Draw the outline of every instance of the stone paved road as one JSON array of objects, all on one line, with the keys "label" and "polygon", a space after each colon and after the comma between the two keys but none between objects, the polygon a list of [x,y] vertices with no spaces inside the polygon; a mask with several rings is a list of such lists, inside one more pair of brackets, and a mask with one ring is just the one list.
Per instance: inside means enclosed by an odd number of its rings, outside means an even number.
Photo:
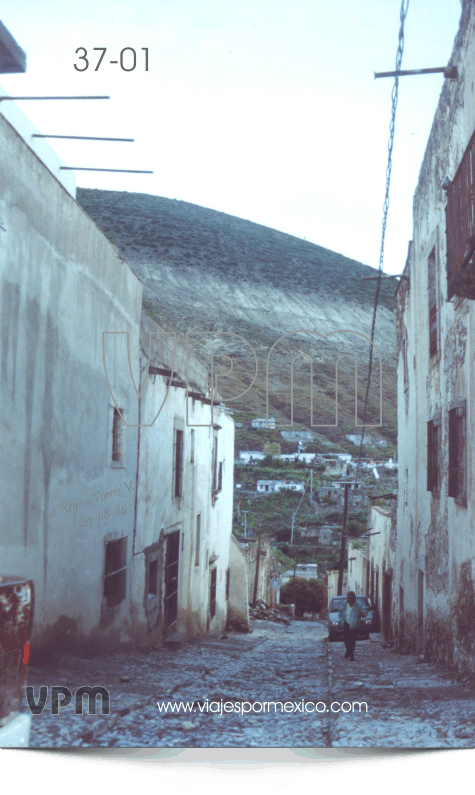
[{"label": "stone paved road", "polygon": [[[391,747],[473,747],[475,743],[475,682],[458,680],[438,666],[383,648],[376,638],[358,643],[355,664],[343,659],[343,643],[327,643],[325,626],[311,622],[293,622],[289,627],[264,621],[254,621],[251,635],[229,634],[228,639],[208,639],[189,643],[177,651],[164,648],[148,653],[139,652],[104,655],[87,660],[63,653],[52,666],[30,669],[29,680],[37,697],[39,685],[67,685],[73,693],[80,685],[103,685],[111,694],[111,716],[74,715],[73,705],[63,708],[58,716],[51,715],[49,698],[43,714],[32,718],[31,747]],[[237,704],[239,709],[260,709],[258,702],[293,702],[295,712],[244,713],[214,714],[221,701]],[[193,713],[160,712],[156,702],[195,702]],[[300,712],[302,702],[319,702],[319,712]],[[354,712],[333,712],[328,708],[334,701],[347,710],[355,702]],[[368,708],[358,706],[356,702],[365,702]]]}]

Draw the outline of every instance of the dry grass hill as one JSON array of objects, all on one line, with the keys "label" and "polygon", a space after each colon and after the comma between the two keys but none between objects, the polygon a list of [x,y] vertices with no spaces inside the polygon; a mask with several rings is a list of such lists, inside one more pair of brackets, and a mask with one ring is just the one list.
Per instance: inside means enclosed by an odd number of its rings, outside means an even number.
[{"label": "dry grass hill", "polygon": [[[370,336],[375,281],[363,281],[361,277],[377,273],[373,269],[334,252],[295,237],[225,214],[184,202],[143,194],[83,189],[78,189],[77,201],[114,244],[144,285],[144,307],[163,328],[177,331],[180,336],[188,332],[220,332],[194,335],[194,351],[209,364],[213,353],[217,370],[225,374],[233,361],[233,373],[219,381],[219,391],[225,398],[238,394],[250,385],[255,368],[251,351],[243,341],[224,332],[241,335],[255,350],[258,360],[258,379],[244,398],[229,403],[237,420],[245,421],[256,416],[266,416],[266,360],[272,346],[283,335],[288,335],[274,350],[269,368],[269,413],[280,423],[290,422],[290,364],[295,355],[294,422],[299,427],[310,428],[310,366],[306,355],[313,359],[313,422],[328,425],[335,422],[335,366],[339,356],[338,427],[315,428],[317,445],[338,444],[349,450],[344,434],[354,431],[354,359],[358,367],[359,419],[361,423],[369,344],[362,335]],[[395,444],[396,437],[396,409],[394,281],[383,281],[374,342],[381,354],[383,374],[383,427],[373,431]],[[368,423],[378,422],[379,392],[378,379],[373,379]],[[325,339],[315,338],[301,330],[329,336]]]}]

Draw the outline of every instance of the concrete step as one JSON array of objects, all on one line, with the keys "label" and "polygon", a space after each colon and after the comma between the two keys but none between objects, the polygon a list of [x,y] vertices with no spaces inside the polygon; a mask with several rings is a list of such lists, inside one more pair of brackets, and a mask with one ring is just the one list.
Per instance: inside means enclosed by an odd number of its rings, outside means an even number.
[{"label": "concrete step", "polygon": [[179,649],[185,644],[186,640],[186,636],[184,632],[176,631],[168,636],[164,641],[164,645],[169,648],[175,649]]}]

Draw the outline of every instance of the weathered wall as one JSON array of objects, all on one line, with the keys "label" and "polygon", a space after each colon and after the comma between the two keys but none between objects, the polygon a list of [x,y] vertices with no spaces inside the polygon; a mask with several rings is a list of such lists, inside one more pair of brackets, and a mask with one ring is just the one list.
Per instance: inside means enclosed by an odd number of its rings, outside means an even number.
[{"label": "weathered wall", "polygon": [[[91,642],[128,638],[130,627],[130,603],[128,599],[106,616],[103,610],[104,540],[127,535],[130,555],[136,469],[136,428],[124,431],[125,457],[120,466],[112,465],[110,445],[113,405],[104,373],[102,342],[103,331],[129,331],[133,372],[138,376],[138,342],[142,293],[141,284],[97,228],[1,113],[0,118],[0,219],[1,364],[0,383],[2,446],[0,482],[2,512],[0,538],[1,570],[34,579],[36,600],[33,642],[58,642],[76,637]],[[107,345],[107,367],[110,380],[129,422],[136,422],[136,409],[126,353],[118,337]],[[128,513],[103,518],[106,511],[112,513],[118,506]]]},{"label": "weathered wall", "polygon": [[[222,633],[226,619],[226,578],[232,522],[234,424],[222,405],[215,407],[212,428],[206,371],[178,345],[174,360],[172,336],[155,336],[151,365],[176,371],[168,395],[164,375],[151,375],[139,402],[137,394],[148,366],[148,332],[161,330],[142,314],[142,285],[64,187],[0,112],[0,298],[1,302],[0,391],[2,422],[0,559],[2,572],[33,578],[37,595],[32,646],[38,654],[59,645],[93,650],[121,643],[160,643],[164,637],[164,610],[167,543],[171,534],[180,532],[176,631],[189,635]],[[103,592],[107,542],[127,538],[125,599],[113,607],[108,606]],[[174,432],[178,426],[184,433],[183,489],[179,500],[173,494]],[[120,461],[111,454],[114,405],[122,411],[128,427],[121,425]],[[212,439],[218,438],[218,465],[222,465],[221,488],[212,493]],[[210,577],[216,569],[216,613],[210,616]],[[153,419],[166,395],[164,409],[152,427],[137,427]],[[199,556],[197,552],[196,514],[201,516]],[[193,397],[186,399],[186,374]],[[194,435],[194,461],[190,453]]]},{"label": "weathered wall", "polygon": [[[207,631],[217,635],[224,630],[226,618],[226,571],[228,566],[232,516],[234,427],[232,420],[220,405],[214,406],[213,417],[214,428],[210,427],[211,407],[205,397],[208,378],[207,370],[190,357],[188,363],[189,390],[202,398],[186,398],[187,363],[184,349],[178,346],[174,357],[173,334],[161,335],[159,327],[144,315],[142,326],[141,353],[141,376],[143,380],[148,364],[149,333],[159,334],[153,338],[151,365],[175,373],[167,396],[168,376],[161,374],[149,375],[140,403],[140,422],[144,425],[139,432],[139,463],[138,510],[134,549],[135,565],[145,572],[148,557],[158,551],[160,566],[158,610],[147,598],[145,576],[137,577],[134,598],[138,613],[151,634],[150,641],[165,637],[166,631],[162,607],[165,596],[165,550],[167,535],[180,531],[178,620],[174,630],[189,636],[203,634]],[[176,428],[184,432],[183,476],[182,497],[176,498],[174,494],[174,434]],[[212,450],[214,434],[218,440],[218,464],[223,463],[222,489],[212,498]],[[210,566],[217,566],[216,616],[210,618],[209,611]],[[200,525],[199,551],[196,550],[198,514]],[[162,403],[163,407],[154,421]]]},{"label": "weathered wall", "polygon": [[242,631],[249,631],[250,627],[248,593],[248,576],[246,562],[246,557],[243,549],[235,537],[231,535],[230,546],[229,566],[230,568],[230,586],[228,603],[227,622],[227,627],[231,629],[236,629]]},{"label": "weathered wall", "polygon": [[[431,657],[475,672],[475,624],[471,622],[475,548],[473,490],[475,473],[470,442],[475,432],[475,414],[471,397],[475,391],[474,368],[475,307],[472,301],[455,297],[447,301],[445,191],[441,188],[444,177],[453,178],[475,127],[475,9],[473,3],[464,2],[461,23],[451,61],[459,69],[459,80],[445,80],[427,147],[414,199],[413,238],[407,271],[411,283],[402,282],[397,291],[398,315],[398,414],[399,488],[396,580],[398,639],[400,646],[424,652]],[[467,399],[466,434],[466,503],[448,496],[448,411],[458,399]],[[427,491],[427,421],[441,417],[442,434],[439,493]],[[428,263],[433,250],[435,254],[435,284],[439,331],[438,353],[429,358]]]},{"label": "weathered wall", "polygon": [[351,541],[348,544],[348,579],[347,586],[348,590],[353,590],[357,595],[366,594],[366,575],[368,562],[367,557],[366,550],[359,549],[354,547]]},{"label": "weathered wall", "polygon": [[[261,539],[259,562],[259,570],[257,583],[256,598],[264,600],[268,606],[274,607],[278,601],[278,591],[272,588],[270,583],[272,579],[278,579],[280,574],[280,565],[272,549],[270,540],[266,539]],[[256,576],[257,543],[248,546],[245,552],[248,574],[249,602],[252,603]]]}]

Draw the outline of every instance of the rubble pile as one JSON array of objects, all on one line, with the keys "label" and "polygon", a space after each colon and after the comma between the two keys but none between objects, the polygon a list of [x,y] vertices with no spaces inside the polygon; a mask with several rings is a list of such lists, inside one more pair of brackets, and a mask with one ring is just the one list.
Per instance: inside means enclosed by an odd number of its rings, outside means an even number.
[{"label": "rubble pile", "polygon": [[249,610],[250,619],[257,619],[273,621],[289,625],[291,624],[290,615],[291,617],[291,612],[289,609],[290,605],[280,605],[276,608],[269,607],[264,600],[260,599],[256,601],[256,605],[255,609],[250,603]]}]

